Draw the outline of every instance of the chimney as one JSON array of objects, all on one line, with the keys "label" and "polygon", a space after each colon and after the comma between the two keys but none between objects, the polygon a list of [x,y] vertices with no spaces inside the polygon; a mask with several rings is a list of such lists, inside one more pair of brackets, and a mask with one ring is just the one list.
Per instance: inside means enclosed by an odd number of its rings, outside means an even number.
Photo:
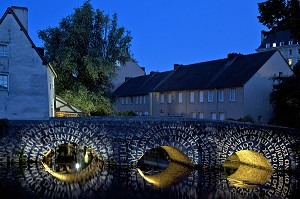
[{"label": "chimney", "polygon": [[11,8],[18,18],[24,27],[27,32],[28,32],[28,9],[25,7],[12,6]]},{"label": "chimney", "polygon": [[229,53],[227,57],[228,61],[231,61],[235,59],[239,54],[237,53]]},{"label": "chimney", "polygon": [[40,55],[44,57],[44,48],[40,47],[37,47],[37,51],[41,54]]},{"label": "chimney", "polygon": [[174,71],[178,69],[181,65],[182,64],[174,64]]}]

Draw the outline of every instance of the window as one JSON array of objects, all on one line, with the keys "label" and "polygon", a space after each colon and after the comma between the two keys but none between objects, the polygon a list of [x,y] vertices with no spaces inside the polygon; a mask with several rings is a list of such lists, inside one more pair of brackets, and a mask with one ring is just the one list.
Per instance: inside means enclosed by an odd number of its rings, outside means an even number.
[{"label": "window", "polygon": [[292,50],[289,50],[289,55],[292,55]]},{"label": "window", "polygon": [[192,118],[196,118],[196,112],[192,112]]},{"label": "window", "polygon": [[194,99],[195,95],[194,97],[194,92],[190,92],[190,103],[194,103]]},{"label": "window", "polygon": [[214,90],[208,90],[208,102],[213,102],[213,101],[214,95],[213,97],[214,93]]},{"label": "window", "polygon": [[270,43],[267,43],[266,46],[266,48],[270,48]]},{"label": "window", "polygon": [[218,90],[218,100],[219,102],[223,102],[224,100],[224,90]]},{"label": "window", "polygon": [[204,91],[200,91],[199,94],[199,102],[204,102]]},{"label": "window", "polygon": [[3,44],[0,44],[0,56],[8,56],[8,46]]},{"label": "window", "polygon": [[178,98],[179,96],[178,101],[180,103],[184,102],[183,101],[183,95],[180,91]]},{"label": "window", "polygon": [[125,100],[123,96],[121,99],[121,104],[122,104],[126,103],[124,102]]},{"label": "window", "polygon": [[140,96],[139,99],[141,105],[143,101],[143,96]]},{"label": "window", "polygon": [[199,117],[200,119],[204,119],[204,113],[203,112],[199,112]]},{"label": "window", "polygon": [[0,74],[0,90],[8,90],[8,75],[4,75]]},{"label": "window", "polygon": [[130,104],[133,104],[133,97],[130,97]]},{"label": "window", "polygon": [[164,94],[160,94],[160,103],[164,103]]},{"label": "window", "polygon": [[280,46],[284,46],[284,42],[280,42]]},{"label": "window", "polygon": [[145,105],[146,103],[146,96],[143,96],[143,101]]},{"label": "window", "polygon": [[276,47],[276,43],[274,43],[273,42],[272,47]]},{"label": "window", "polygon": [[172,103],[172,94],[168,94],[168,103]]},{"label": "window", "polygon": [[229,101],[236,101],[236,89],[230,89],[229,92],[230,92],[229,95]]},{"label": "window", "polygon": [[289,41],[289,45],[293,45],[293,41]]},{"label": "window", "polygon": [[214,112],[211,113],[211,118],[214,120],[218,119],[216,117],[216,113]]},{"label": "window", "polygon": [[300,49],[298,49],[298,54],[300,54]]},{"label": "window", "polygon": [[221,120],[225,120],[225,113],[224,112],[220,112],[219,115],[219,119]]},{"label": "window", "polygon": [[125,102],[125,104],[128,104],[128,97],[126,97]]},{"label": "window", "polygon": [[292,59],[293,58],[289,58],[288,60],[288,64],[291,65],[293,64]]},{"label": "window", "polygon": [[139,97],[137,96],[136,96],[136,103],[137,105],[139,101]]}]

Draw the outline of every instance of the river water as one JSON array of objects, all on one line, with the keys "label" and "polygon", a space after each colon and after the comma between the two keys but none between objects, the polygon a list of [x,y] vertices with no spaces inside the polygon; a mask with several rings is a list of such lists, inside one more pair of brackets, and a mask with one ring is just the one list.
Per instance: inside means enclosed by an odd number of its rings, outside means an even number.
[{"label": "river water", "polygon": [[0,198],[28,198],[61,199],[117,198],[129,198],[133,199],[138,198],[182,198],[186,199],[191,198],[299,198],[299,177],[295,174],[280,172],[259,171],[259,168],[249,168],[242,166],[234,170],[224,168],[214,169],[201,169],[197,170],[172,162],[164,169],[155,168],[149,169],[129,167],[127,166],[106,166],[100,161],[94,161],[91,165],[80,172],[75,174],[52,171],[44,165],[35,163],[22,165],[4,163],[0,164]]}]

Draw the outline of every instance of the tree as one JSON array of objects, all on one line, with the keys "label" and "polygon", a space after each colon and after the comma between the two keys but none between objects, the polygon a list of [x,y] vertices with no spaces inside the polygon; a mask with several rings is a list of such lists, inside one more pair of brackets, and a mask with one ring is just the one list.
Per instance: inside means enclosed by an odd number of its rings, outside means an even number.
[{"label": "tree", "polygon": [[294,74],[290,76],[278,76],[273,78],[274,83],[273,86],[273,90],[270,95],[270,102],[273,106],[276,116],[274,119],[273,123],[279,125],[287,126],[296,128],[300,128],[300,61],[293,67]]},{"label": "tree", "polygon": [[[111,18],[98,9],[94,9],[88,0],[81,7],[74,9],[74,13],[62,19],[57,27],[49,28],[38,31],[38,37],[44,41],[45,57],[53,67],[57,74],[56,85],[56,92],[63,98],[88,113],[94,114],[107,115],[112,113],[112,105],[108,105],[111,95],[110,95],[112,86],[111,79],[115,76],[115,72],[118,67],[118,63],[124,64],[133,58],[130,52],[131,42],[132,38],[129,31],[122,27],[118,27],[117,19],[117,14],[114,14]],[[105,106],[99,105],[104,103]]]},{"label": "tree", "polygon": [[292,37],[300,41],[300,4],[298,0],[267,0],[266,2],[258,3],[258,7],[260,15],[258,17],[260,23],[261,23],[269,29],[269,33],[272,33],[285,30],[290,30],[291,32]]}]

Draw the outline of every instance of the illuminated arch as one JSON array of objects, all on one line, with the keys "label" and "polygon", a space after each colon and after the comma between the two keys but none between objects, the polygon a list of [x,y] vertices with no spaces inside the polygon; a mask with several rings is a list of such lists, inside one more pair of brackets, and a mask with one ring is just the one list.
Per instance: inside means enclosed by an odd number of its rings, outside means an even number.
[{"label": "illuminated arch", "polygon": [[[102,170],[104,163],[101,156],[94,150],[88,147],[89,150],[93,157],[88,165],[88,166],[78,173],[71,173],[57,172],[52,170],[47,164],[44,160],[41,162],[47,172],[51,174],[52,176],[61,181],[71,183],[79,182],[83,182],[88,180],[94,177]],[[45,158],[50,157],[51,155],[52,150],[50,150],[45,154]],[[64,143],[68,145],[71,143]],[[85,162],[89,160],[84,159]]]},{"label": "illuminated arch", "polygon": [[225,173],[229,172],[227,179],[233,186],[244,188],[254,188],[258,185],[265,184],[271,177],[273,172],[273,168],[269,162],[265,157],[258,153],[250,150],[244,150],[231,154],[224,163]]},{"label": "illuminated arch", "polygon": [[170,162],[170,163],[166,169],[161,172],[157,174],[151,175],[145,175],[141,169],[137,168],[138,171],[141,176],[148,182],[156,186],[156,187],[163,188],[172,186],[176,184],[180,183],[180,182],[179,178],[182,177],[187,176],[191,173],[192,169],[181,164],[174,162]]},{"label": "illuminated arch", "polygon": [[192,162],[189,160],[188,155],[187,157],[184,153],[177,149],[173,147],[169,146],[161,146],[167,153],[171,159],[172,160],[176,162],[178,162],[188,166],[192,166]]},{"label": "illuminated arch", "polygon": [[[166,169],[161,172],[157,174],[151,175],[145,175],[141,169],[137,168],[137,169],[139,173],[144,179],[157,187],[162,188],[171,186],[179,183],[180,182],[179,178],[182,177],[186,176],[190,174],[192,170],[191,168],[192,164],[188,157],[182,152],[179,150],[173,147],[169,146],[161,146],[167,153],[169,156],[171,160]],[[141,155],[140,159],[143,157]]]}]

